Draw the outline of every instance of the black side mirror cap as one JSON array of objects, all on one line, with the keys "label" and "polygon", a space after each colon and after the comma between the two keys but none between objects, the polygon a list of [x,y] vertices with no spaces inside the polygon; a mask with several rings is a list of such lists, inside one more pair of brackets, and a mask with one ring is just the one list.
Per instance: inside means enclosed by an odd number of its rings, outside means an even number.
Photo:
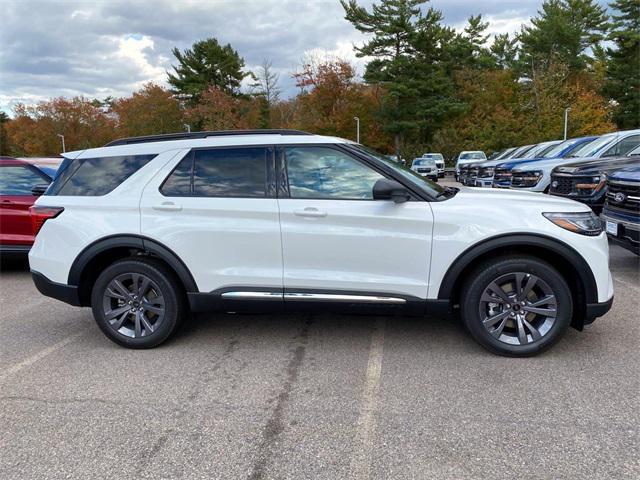
[{"label": "black side mirror cap", "polygon": [[49,186],[48,184],[38,184],[34,186],[33,186],[31,190],[32,195],[36,196],[40,196],[43,195]]},{"label": "black side mirror cap", "polygon": [[410,200],[411,196],[408,190],[400,183],[394,180],[383,178],[376,182],[373,187],[373,200],[392,200],[396,203],[403,203]]}]

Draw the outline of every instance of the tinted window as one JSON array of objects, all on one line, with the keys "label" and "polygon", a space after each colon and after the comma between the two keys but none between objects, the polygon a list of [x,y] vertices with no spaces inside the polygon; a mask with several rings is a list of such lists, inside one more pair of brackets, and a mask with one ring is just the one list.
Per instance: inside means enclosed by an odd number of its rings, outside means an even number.
[{"label": "tinted window", "polygon": [[603,153],[602,157],[617,156],[622,156],[628,153],[640,144],[640,135],[632,135],[620,141]]},{"label": "tinted window", "polygon": [[256,197],[266,197],[267,149],[260,147],[246,148],[200,150],[194,151],[193,192],[193,196]]},{"label": "tinted window", "polygon": [[191,195],[192,188],[191,181],[191,172],[193,160],[193,154],[189,153],[177,166],[165,181],[160,190],[163,195],[168,196],[187,196]]},{"label": "tinted window", "polygon": [[73,196],[95,196],[106,195],[155,157],[157,155],[139,155],[135,156],[121,156],[77,159],[73,160],[67,159],[63,162],[53,183],[46,194],[50,195]]},{"label": "tinted window", "polygon": [[29,168],[20,166],[5,166],[0,168],[0,195],[31,195],[31,191],[32,187],[38,184],[50,183],[45,177],[40,175]]},{"label": "tinted window", "polygon": [[347,199],[373,199],[372,189],[376,181],[384,177],[369,167],[342,152],[326,147],[291,147],[286,149],[286,157],[290,194],[292,198],[324,198]]}]

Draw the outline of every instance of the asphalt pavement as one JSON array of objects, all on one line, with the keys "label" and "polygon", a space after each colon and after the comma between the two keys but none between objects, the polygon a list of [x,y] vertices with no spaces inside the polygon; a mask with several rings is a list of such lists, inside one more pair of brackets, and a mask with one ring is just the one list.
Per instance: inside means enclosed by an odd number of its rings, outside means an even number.
[{"label": "asphalt pavement", "polygon": [[430,318],[355,316],[328,314],[288,315],[210,315],[195,317],[172,342],[144,352],[124,349],[105,339],[93,321],[90,310],[72,307],[37,294],[24,264],[5,264],[0,280],[0,479],[82,478],[349,479],[640,479],[640,326],[640,263],[637,256],[613,246],[610,257],[617,296],[612,311],[582,333],[571,329],[561,342],[541,356],[527,359],[502,358],[486,352],[469,338],[455,317]]}]

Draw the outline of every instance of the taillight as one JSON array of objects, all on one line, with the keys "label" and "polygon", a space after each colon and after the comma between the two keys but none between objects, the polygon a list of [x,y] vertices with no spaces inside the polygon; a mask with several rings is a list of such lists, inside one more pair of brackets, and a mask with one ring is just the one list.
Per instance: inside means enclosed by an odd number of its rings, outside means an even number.
[{"label": "taillight", "polygon": [[31,217],[32,231],[34,237],[36,236],[43,225],[47,220],[57,217],[65,209],[61,207],[35,206],[36,205],[29,207],[30,217]]}]

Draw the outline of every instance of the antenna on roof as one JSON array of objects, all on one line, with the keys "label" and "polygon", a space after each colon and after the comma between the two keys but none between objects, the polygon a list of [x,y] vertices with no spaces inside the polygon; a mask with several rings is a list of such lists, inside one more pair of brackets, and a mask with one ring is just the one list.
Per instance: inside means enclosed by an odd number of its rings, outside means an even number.
[{"label": "antenna on roof", "polygon": [[199,139],[218,136],[262,135],[313,135],[310,133],[298,130],[286,129],[251,129],[249,130],[210,131],[196,132],[184,132],[167,134],[144,136],[124,138],[107,143],[104,147],[145,143],[168,141],[178,140]]}]

